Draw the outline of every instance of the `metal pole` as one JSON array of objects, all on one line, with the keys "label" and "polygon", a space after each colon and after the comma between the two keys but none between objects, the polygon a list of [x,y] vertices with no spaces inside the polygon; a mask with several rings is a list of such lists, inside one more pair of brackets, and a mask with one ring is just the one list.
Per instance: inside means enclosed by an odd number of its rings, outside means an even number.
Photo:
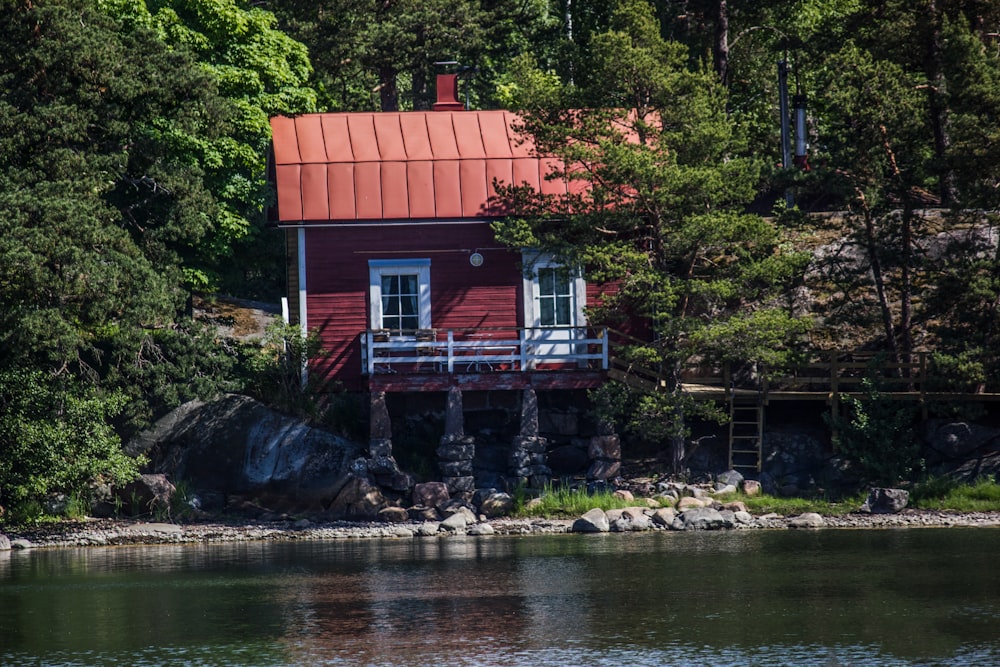
[{"label": "metal pole", "polygon": [[[788,169],[792,164],[792,159],[790,137],[790,121],[788,99],[788,87],[787,83],[788,65],[786,59],[777,62],[778,68],[779,98],[779,110],[781,129],[782,163],[783,168]],[[794,206],[794,199],[790,189],[785,192],[786,203],[789,209]]]}]

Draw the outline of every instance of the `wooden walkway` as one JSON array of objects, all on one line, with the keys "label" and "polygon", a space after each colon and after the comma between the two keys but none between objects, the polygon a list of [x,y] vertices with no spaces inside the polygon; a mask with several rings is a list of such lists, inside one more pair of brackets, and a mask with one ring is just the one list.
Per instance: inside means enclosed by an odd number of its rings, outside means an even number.
[{"label": "wooden walkway", "polygon": [[[907,362],[886,361],[884,357],[868,353],[835,351],[816,353],[812,359],[800,364],[783,368],[766,368],[760,365],[734,372],[729,364],[710,368],[693,368],[682,375],[681,390],[695,399],[725,403],[729,416],[729,467],[760,470],[762,461],[761,447],[765,420],[765,408],[773,401],[822,401],[829,405],[833,415],[840,415],[840,404],[847,398],[864,398],[870,395],[866,381],[871,381],[878,392],[894,400],[918,402],[923,419],[927,418],[929,404],[937,401],[960,402],[1000,402],[1000,391],[945,390],[941,379],[932,373],[927,352],[913,353]],[[612,355],[609,376],[646,391],[667,390],[666,382],[655,372],[626,365]]]}]

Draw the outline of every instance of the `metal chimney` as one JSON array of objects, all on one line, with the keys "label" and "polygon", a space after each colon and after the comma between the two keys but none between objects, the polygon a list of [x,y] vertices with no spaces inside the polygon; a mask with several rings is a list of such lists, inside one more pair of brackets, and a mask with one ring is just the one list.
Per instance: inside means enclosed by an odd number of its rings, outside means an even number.
[{"label": "metal chimney", "polygon": [[465,109],[465,105],[458,100],[458,81],[459,73],[452,73],[450,74],[438,74],[436,78],[437,96],[437,100],[432,106],[433,111],[460,111]]}]

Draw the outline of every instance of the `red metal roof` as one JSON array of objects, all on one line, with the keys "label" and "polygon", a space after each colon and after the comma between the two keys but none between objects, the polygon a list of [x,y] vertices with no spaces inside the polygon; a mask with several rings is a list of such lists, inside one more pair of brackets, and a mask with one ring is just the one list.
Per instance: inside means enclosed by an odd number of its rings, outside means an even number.
[{"label": "red metal roof", "polygon": [[544,193],[566,193],[566,182],[544,178],[555,165],[552,159],[535,157],[530,138],[519,136],[512,128],[516,115],[506,111],[430,111],[314,114],[271,118],[275,163],[279,223],[396,219],[431,219],[496,217],[505,213],[488,201],[495,194],[494,177],[505,184],[527,184]]}]

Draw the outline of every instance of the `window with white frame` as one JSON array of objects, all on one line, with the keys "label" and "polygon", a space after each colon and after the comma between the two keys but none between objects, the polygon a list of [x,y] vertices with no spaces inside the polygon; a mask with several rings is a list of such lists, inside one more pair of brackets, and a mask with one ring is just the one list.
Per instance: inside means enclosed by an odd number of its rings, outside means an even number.
[{"label": "window with white frame", "polygon": [[571,269],[556,262],[550,256],[525,250],[523,258],[526,269],[524,286],[525,302],[525,322],[528,327],[569,327],[578,326],[584,323],[583,309],[586,291],[585,281],[579,271]]},{"label": "window with white frame", "polygon": [[430,259],[403,259],[399,260],[369,260],[371,329],[386,330],[395,336],[412,335],[419,329],[429,329],[431,325],[430,308]]}]

